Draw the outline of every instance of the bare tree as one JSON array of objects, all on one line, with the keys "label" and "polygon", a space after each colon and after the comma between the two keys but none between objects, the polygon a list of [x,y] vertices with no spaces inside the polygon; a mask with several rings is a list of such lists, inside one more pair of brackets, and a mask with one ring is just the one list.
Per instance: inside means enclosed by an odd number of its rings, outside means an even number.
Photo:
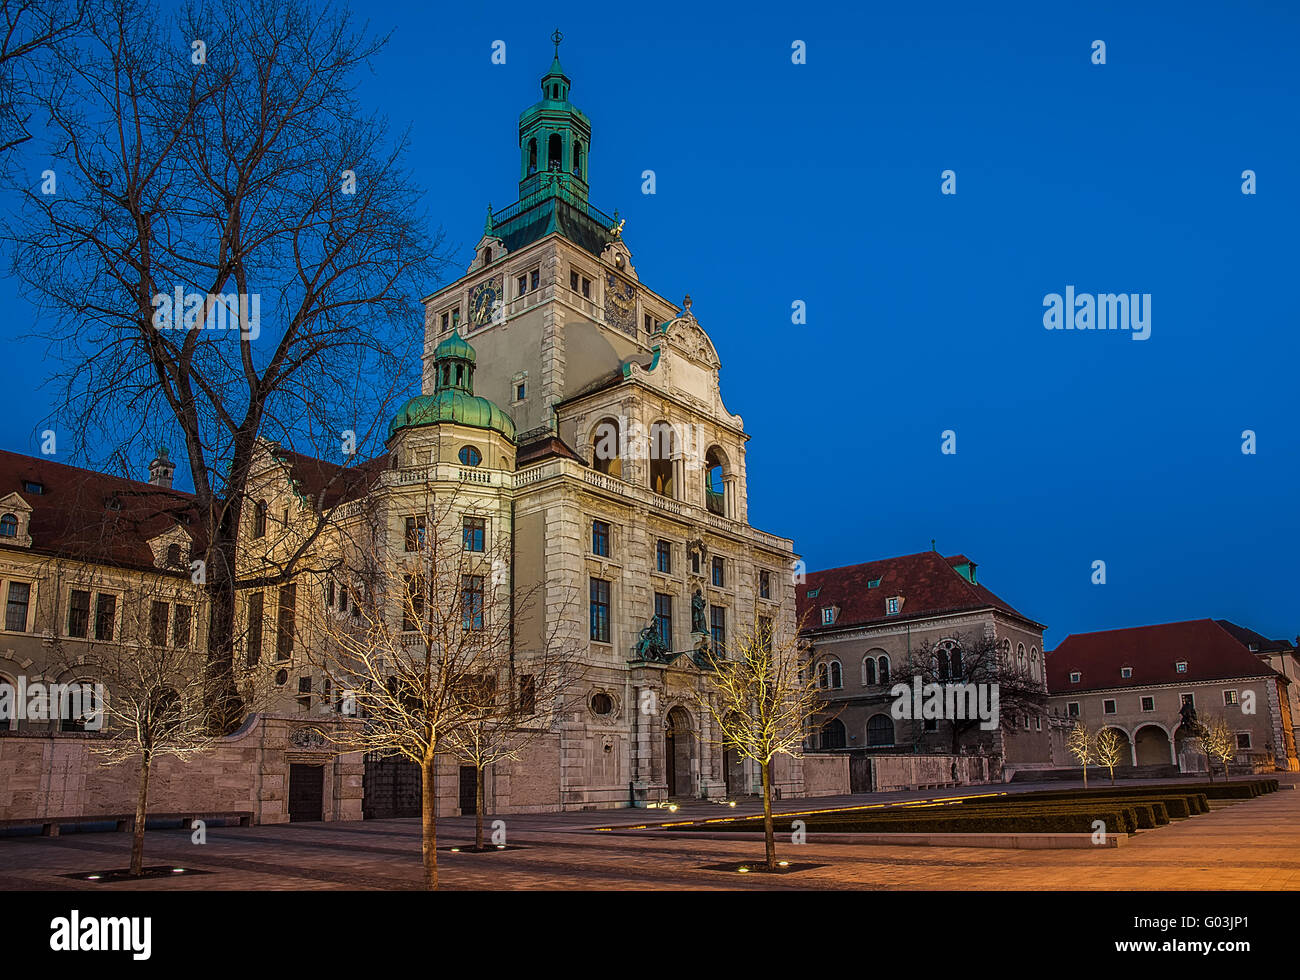
[{"label": "bare tree", "polygon": [[1096,761],[1108,769],[1111,785],[1115,782],[1114,770],[1121,760],[1121,753],[1126,743],[1115,729],[1106,727],[1099,732],[1095,740]]},{"label": "bare tree", "polygon": [[1236,738],[1235,733],[1225,717],[1220,714],[1209,716],[1206,722],[1200,723],[1198,734],[1206,751],[1209,761],[1207,766],[1211,781],[1213,777],[1213,761],[1217,759],[1222,764],[1225,780],[1229,777],[1228,765],[1236,756]]},{"label": "bare tree", "polygon": [[33,138],[29,131],[30,105],[38,100],[33,94],[33,86],[44,86],[46,79],[43,72],[34,70],[41,54],[73,35],[82,20],[88,0],[0,0],[0,156]]},{"label": "bare tree", "polygon": [[1082,721],[1077,721],[1067,737],[1066,747],[1071,754],[1081,765],[1083,772],[1083,786],[1087,788],[1087,768],[1090,762],[1094,762],[1094,748],[1093,735]]},{"label": "bare tree", "polygon": [[794,624],[778,624],[756,617],[752,624],[739,630],[724,650],[706,644],[699,657],[709,682],[697,697],[700,707],[709,713],[722,746],[731,747],[760,766],[763,802],[766,864],[769,870],[777,870],[771,803],[773,761],[779,754],[798,759],[811,723],[824,709],[806,646]]},{"label": "bare tree", "polygon": [[[110,765],[135,763],[138,775],[130,871],[135,877],[143,873],[144,838],[153,763],[167,756],[185,761],[213,749],[219,738],[210,721],[210,707],[204,695],[205,657],[196,646],[196,628],[204,594],[187,579],[165,580],[141,583],[123,598],[120,623],[115,625],[116,639],[92,643],[83,663],[108,689],[102,708],[104,725],[101,736],[90,743],[90,749]],[[251,705],[256,699],[252,677],[241,677],[241,696]]]},{"label": "bare tree", "polygon": [[61,40],[43,65],[51,79],[40,105],[49,118],[47,155],[60,180],[57,195],[22,187],[24,210],[6,223],[15,272],[44,316],[61,394],[55,418],[77,456],[101,453],[122,468],[160,441],[181,441],[208,546],[203,565],[210,614],[207,649],[208,695],[221,728],[230,730],[244,715],[234,683],[232,636],[238,590],[290,581],[328,520],[328,508],[318,506],[318,525],[281,564],[254,581],[238,579],[235,563],[259,436],[305,447],[347,463],[373,442],[399,391],[411,382],[421,342],[418,299],[441,264],[440,236],[431,239],[404,158],[406,138],[391,140],[383,121],[366,112],[355,97],[356,80],[384,43],[354,28],[345,8],[302,0],[217,0],[185,6],[174,26],[164,26],[147,0],[106,0],[88,10],[84,34]]},{"label": "bare tree", "polygon": [[[386,534],[388,512],[381,501],[368,500],[369,511],[341,534],[344,565],[352,580],[353,614],[325,617],[314,661],[355,706],[358,723],[328,734],[343,750],[397,754],[417,764],[421,770],[423,856],[426,888],[437,888],[436,760],[440,753],[458,753],[481,768],[518,751],[525,744],[551,730],[564,697],[576,639],[557,632],[544,634],[539,649],[515,650],[515,624],[521,608],[510,590],[510,539],[501,533],[492,544],[467,541],[466,516],[477,513],[467,495],[455,491],[435,493],[426,485],[421,513],[408,519],[405,542],[390,541]],[[477,845],[481,846],[481,801]],[[404,513],[412,512],[408,495]]]},{"label": "bare tree", "polygon": [[[946,684],[997,685],[999,714],[1003,716],[1031,715],[1041,713],[1047,702],[1047,693],[1042,681],[1033,677],[1030,665],[1013,658],[1006,647],[1001,647],[996,637],[984,633],[960,634],[930,646],[922,644],[913,648],[904,664],[904,672],[895,679],[921,678],[922,684]],[[950,750],[953,755],[959,755],[963,737],[981,724],[980,717],[950,718]],[[914,718],[914,728],[920,729]]]}]

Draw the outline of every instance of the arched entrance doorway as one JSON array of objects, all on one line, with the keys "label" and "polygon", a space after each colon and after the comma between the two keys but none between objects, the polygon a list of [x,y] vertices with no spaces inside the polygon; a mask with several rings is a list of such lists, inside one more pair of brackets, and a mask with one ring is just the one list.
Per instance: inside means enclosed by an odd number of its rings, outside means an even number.
[{"label": "arched entrance doorway", "polygon": [[1173,761],[1172,748],[1168,734],[1161,728],[1154,725],[1145,725],[1137,730],[1134,741],[1136,749],[1137,764],[1141,766],[1148,765],[1170,765]]},{"label": "arched entrance doorway", "polygon": [[692,796],[692,779],[691,762],[693,755],[693,726],[689,715],[682,707],[675,707],[668,713],[665,726],[665,768],[667,791],[670,798]]}]

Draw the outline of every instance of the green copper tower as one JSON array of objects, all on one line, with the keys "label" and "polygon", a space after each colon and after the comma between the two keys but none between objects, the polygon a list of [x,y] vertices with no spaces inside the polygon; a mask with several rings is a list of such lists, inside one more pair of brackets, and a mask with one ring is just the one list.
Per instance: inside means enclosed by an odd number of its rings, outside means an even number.
[{"label": "green copper tower", "polygon": [[519,124],[519,142],[521,153],[520,199],[524,200],[537,193],[557,185],[568,192],[565,196],[584,205],[588,198],[587,160],[591,136],[590,120],[569,101],[570,79],[563,71],[558,54],[559,43],[564,36],[557,30],[552,36],[556,51],[551,67],[541,80],[542,99],[521,113]]}]

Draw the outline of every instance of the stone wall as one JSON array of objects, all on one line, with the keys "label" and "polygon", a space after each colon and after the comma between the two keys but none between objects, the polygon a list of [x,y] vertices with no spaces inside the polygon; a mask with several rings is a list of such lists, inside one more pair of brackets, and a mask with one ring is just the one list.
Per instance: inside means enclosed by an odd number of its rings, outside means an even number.
[{"label": "stone wall", "polygon": [[[239,732],[220,740],[211,750],[185,761],[168,756],[156,760],[151,771],[149,812],[222,811],[252,811],[254,823],[288,823],[288,783],[290,763],[303,763],[324,766],[324,820],[361,820],[363,758],[359,753],[335,754],[319,735],[287,718],[254,716]],[[12,733],[0,737],[0,819],[13,819],[134,813],[138,786],[138,767],[132,763],[109,765],[92,750],[95,736],[75,733],[33,735]]]},{"label": "stone wall", "polygon": [[[911,789],[920,787],[976,784],[989,782],[999,777],[987,756],[917,755],[873,755],[871,759],[873,790],[879,792]],[[953,764],[956,763],[956,779],[953,778]]]},{"label": "stone wall", "polygon": [[802,763],[805,796],[812,797],[842,795],[850,793],[849,774],[849,757],[845,754],[818,754],[804,753]]}]

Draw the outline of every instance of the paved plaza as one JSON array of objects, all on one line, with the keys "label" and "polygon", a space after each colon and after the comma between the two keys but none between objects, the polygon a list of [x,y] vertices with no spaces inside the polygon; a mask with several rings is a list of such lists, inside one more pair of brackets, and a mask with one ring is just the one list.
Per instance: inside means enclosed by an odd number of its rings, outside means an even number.
[{"label": "paved plaza", "polygon": [[[746,801],[733,809],[706,803],[689,804],[673,815],[661,810],[622,810],[506,817],[509,850],[487,854],[440,852],[440,887],[447,889],[591,890],[836,889],[1030,890],[1071,889],[1267,890],[1300,888],[1300,792],[1295,775],[1283,774],[1280,792],[1231,804],[1213,804],[1212,812],[1135,835],[1122,848],[1087,850],[1017,850],[962,847],[917,847],[838,844],[814,833],[799,847],[778,836],[778,857],[818,867],[779,877],[703,870],[703,866],[762,857],[762,841],[650,836],[631,829],[640,823],[757,813],[759,805]],[[419,820],[399,819],[348,823],[313,823],[208,829],[206,844],[192,844],[190,831],[151,830],[146,837],[146,863],[202,869],[212,874],[106,886],[62,878],[63,874],[126,866],[131,838],[125,833],[69,833],[56,838],[22,837],[0,839],[0,890],[110,889],[251,890],[416,889],[421,883]],[[780,812],[951,796],[955,793],[934,791],[783,801]],[[439,819],[440,847],[472,843],[474,823],[472,816]],[[1019,791],[1043,787],[1018,786],[995,788]],[[988,792],[990,787],[971,787],[963,792]]]}]

